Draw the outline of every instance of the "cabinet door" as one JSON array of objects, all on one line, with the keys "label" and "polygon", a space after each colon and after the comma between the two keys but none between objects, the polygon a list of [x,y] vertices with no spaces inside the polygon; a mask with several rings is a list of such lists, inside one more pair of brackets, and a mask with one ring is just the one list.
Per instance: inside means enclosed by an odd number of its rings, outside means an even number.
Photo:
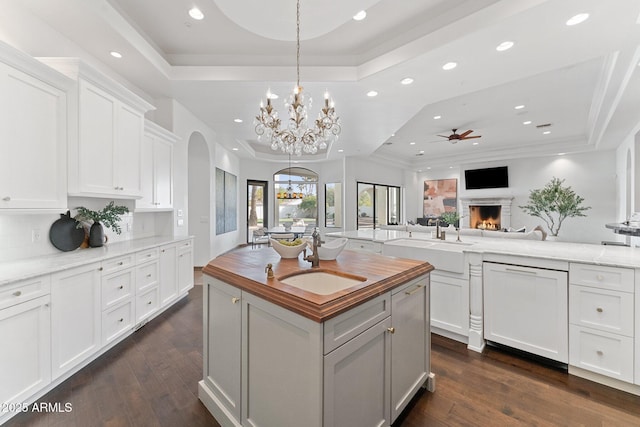
[{"label": "cabinet door", "polygon": [[391,347],[391,421],[393,422],[406,406],[418,390],[427,380],[430,370],[429,300],[429,278],[424,278],[413,282],[392,294],[391,301],[392,324]]},{"label": "cabinet door", "polygon": [[154,138],[149,135],[145,135],[142,142],[141,149],[141,198],[136,200],[135,204],[137,209],[146,209],[155,207],[154,202],[155,191],[154,176]]},{"label": "cabinet door", "polygon": [[176,298],[178,294],[177,263],[177,250],[175,245],[165,245],[160,248],[159,263],[159,280],[160,302],[161,306],[165,306]]},{"label": "cabinet door", "polygon": [[568,363],[568,272],[486,262],[483,265],[484,321],[485,339],[489,340],[564,363]]},{"label": "cabinet door", "polygon": [[3,342],[0,358],[0,402],[5,403],[19,403],[24,401],[36,392],[44,388],[51,380],[49,300],[51,298],[47,295],[4,309],[0,311],[0,336]]},{"label": "cabinet door", "polygon": [[79,158],[78,163],[80,184],[79,189],[81,193],[106,194],[116,194],[118,191],[114,173],[115,158],[114,157],[116,100],[110,95],[84,80],[79,80],[80,109],[79,114]]},{"label": "cabinet door", "polygon": [[431,326],[437,328],[459,334],[461,337],[468,338],[469,330],[469,280],[450,277],[432,271],[430,278],[430,294]]},{"label": "cabinet door", "polygon": [[85,360],[99,349],[101,344],[101,284],[100,263],[94,263],[89,265],[52,274],[51,295],[52,362],[53,380]]},{"label": "cabinet door", "polygon": [[[179,245],[178,252],[177,266],[178,270],[178,293],[181,294],[188,292],[194,285],[194,275],[193,252],[191,245],[191,241]],[[189,247],[185,247],[186,244]]]},{"label": "cabinet door", "polygon": [[173,205],[173,149],[172,143],[157,139],[154,145],[154,168],[155,194],[154,203],[157,208],[171,208]]},{"label": "cabinet door", "polygon": [[324,357],[324,427],[369,427],[390,425],[390,400],[391,340],[389,330],[392,320],[388,317]]},{"label": "cabinet door", "polygon": [[206,277],[204,302],[205,346],[204,375],[204,380],[217,398],[233,416],[238,423],[241,416],[241,321],[241,293],[239,289],[212,278]]},{"label": "cabinet door", "polygon": [[124,104],[118,103],[116,123],[116,139],[114,147],[114,160],[115,176],[119,194],[126,196],[137,197],[141,197],[141,151],[143,136],[144,122],[144,118],[142,114],[136,110]]},{"label": "cabinet door", "polygon": [[0,63],[0,90],[3,100],[0,110],[0,151],[4,160],[0,169],[0,208],[16,209],[66,208],[66,94],[44,82],[11,67]]}]

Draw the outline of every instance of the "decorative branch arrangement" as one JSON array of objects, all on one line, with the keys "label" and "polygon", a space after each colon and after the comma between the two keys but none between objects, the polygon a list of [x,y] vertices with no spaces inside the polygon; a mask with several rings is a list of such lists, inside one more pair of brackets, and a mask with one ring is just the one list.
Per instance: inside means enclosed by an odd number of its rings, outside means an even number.
[{"label": "decorative branch arrangement", "polygon": [[119,206],[114,204],[113,200],[106,207],[99,211],[90,210],[84,207],[77,207],[77,214],[74,218],[79,221],[86,221],[90,220],[94,223],[99,223],[113,230],[116,234],[121,234],[121,228],[118,223],[121,219],[121,215],[130,211],[126,206]]},{"label": "decorative branch arrangement", "polygon": [[560,230],[562,223],[566,218],[580,216],[585,217],[584,211],[592,208],[583,206],[584,198],[578,195],[572,190],[570,186],[562,186],[564,180],[554,177],[544,188],[540,189],[531,190],[529,197],[528,204],[523,206],[518,206],[530,215],[541,218],[546,224],[552,236],[557,236]]}]

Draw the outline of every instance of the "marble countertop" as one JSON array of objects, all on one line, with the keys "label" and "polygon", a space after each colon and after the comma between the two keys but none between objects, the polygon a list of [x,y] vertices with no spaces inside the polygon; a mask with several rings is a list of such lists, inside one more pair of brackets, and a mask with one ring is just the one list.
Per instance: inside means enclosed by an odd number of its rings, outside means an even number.
[{"label": "marble countertop", "polygon": [[166,244],[188,240],[190,236],[179,237],[171,236],[158,236],[147,238],[130,240],[114,243],[110,243],[98,248],[79,249],[68,252],[61,252],[49,255],[0,263],[0,286],[42,275],[61,271],[131,253],[136,252]]},{"label": "marble countertop", "polygon": [[[470,236],[461,236],[462,243],[454,249],[469,253],[486,253],[556,260],[633,268],[640,268],[640,248],[610,245],[603,245],[555,241],[541,241],[521,239],[510,239]],[[409,239],[439,242],[431,237],[430,233],[424,233],[414,232],[410,238],[407,231],[365,229],[361,230],[327,233],[327,236],[336,237],[344,237],[398,245]],[[456,236],[455,232],[448,232],[446,242],[455,244]],[[422,246],[419,242],[415,246]]]}]

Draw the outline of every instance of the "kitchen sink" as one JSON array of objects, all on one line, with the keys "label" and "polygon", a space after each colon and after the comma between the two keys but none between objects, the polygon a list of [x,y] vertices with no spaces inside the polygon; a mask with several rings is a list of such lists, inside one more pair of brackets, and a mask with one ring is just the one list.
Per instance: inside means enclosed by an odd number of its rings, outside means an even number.
[{"label": "kitchen sink", "polygon": [[352,287],[358,285],[367,280],[365,277],[324,269],[316,270],[304,270],[283,276],[278,279],[281,283],[320,295],[329,295]]},{"label": "kitchen sink", "polygon": [[433,265],[438,270],[456,273],[463,273],[465,269],[465,255],[463,251],[474,243],[436,240],[400,239],[384,243],[383,254],[386,255],[426,261]]}]

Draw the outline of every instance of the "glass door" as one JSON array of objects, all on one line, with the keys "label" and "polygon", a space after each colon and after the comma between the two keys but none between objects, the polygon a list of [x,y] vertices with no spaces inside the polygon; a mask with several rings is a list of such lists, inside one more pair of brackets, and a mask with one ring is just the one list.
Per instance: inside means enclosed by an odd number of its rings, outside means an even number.
[{"label": "glass door", "polygon": [[247,215],[247,243],[252,243],[253,231],[263,227],[267,227],[268,221],[267,215],[268,209],[268,199],[267,195],[268,185],[268,181],[247,180],[247,206],[248,210]]}]

